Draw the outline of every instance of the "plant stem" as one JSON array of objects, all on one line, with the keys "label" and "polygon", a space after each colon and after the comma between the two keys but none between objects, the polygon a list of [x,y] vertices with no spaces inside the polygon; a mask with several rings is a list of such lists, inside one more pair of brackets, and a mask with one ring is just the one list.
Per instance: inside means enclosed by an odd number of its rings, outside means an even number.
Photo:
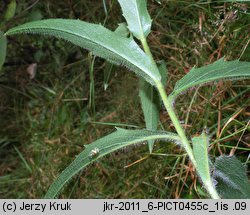
[{"label": "plant stem", "polygon": [[[169,100],[164,87],[161,81],[157,81],[159,82],[156,82],[156,87],[159,92],[160,95],[164,105],[176,130],[181,140],[182,145],[186,151],[192,163],[196,170],[197,170],[197,164],[196,160],[194,156],[192,148],[187,138],[184,130],[181,125],[177,116],[176,115],[171,103],[171,100]],[[209,193],[213,199],[218,199],[220,198],[212,182],[210,177],[209,181],[203,181],[204,185]],[[145,38],[141,38],[141,42],[145,52],[150,58],[151,62],[155,65],[156,65],[149,47],[147,42]]]},{"label": "plant stem", "polygon": [[[169,100],[165,91],[163,84],[161,82],[157,82],[156,85],[165,107],[176,130],[181,139],[183,147],[184,147],[188,155],[194,166],[194,167],[198,166],[196,165],[196,161],[194,157],[193,152],[188,140],[182,127],[172,107],[172,104],[170,104]],[[143,48],[145,52],[150,58],[152,63],[155,64],[156,64],[154,60],[151,52],[147,42],[145,38],[142,38],[141,41]]]},{"label": "plant stem", "polygon": [[143,48],[146,54],[150,57],[151,63],[153,63],[155,66],[156,64],[153,58],[151,51],[149,47],[146,39],[144,38],[143,38],[139,41],[141,41]]},{"label": "plant stem", "polygon": [[194,157],[192,148],[191,147],[183,129],[175,113],[171,103],[169,101],[165,91],[164,87],[160,81],[158,84],[157,82],[157,88],[162,99],[164,105],[167,111],[174,126],[177,132],[181,139],[182,143],[182,145],[185,149],[189,157],[195,168],[197,167],[196,161]]},{"label": "plant stem", "polygon": [[[193,154],[193,151],[191,147],[183,129],[175,113],[171,103],[170,103],[165,91],[164,87],[160,81],[158,84],[157,82],[157,88],[159,92],[165,107],[176,130],[178,134],[181,139],[181,143],[184,148],[186,151],[193,165],[196,169],[197,170],[197,164],[196,160]],[[220,198],[217,192],[212,183],[211,178],[209,178],[209,181],[203,181],[204,185],[205,185],[206,189],[209,193],[213,199],[220,199]],[[197,171],[198,172],[199,175],[199,172]]]},{"label": "plant stem", "polygon": [[213,199],[220,199],[220,198],[215,188],[214,187],[213,183],[212,182],[210,177],[210,180],[205,183],[206,182],[203,182],[207,190]]}]

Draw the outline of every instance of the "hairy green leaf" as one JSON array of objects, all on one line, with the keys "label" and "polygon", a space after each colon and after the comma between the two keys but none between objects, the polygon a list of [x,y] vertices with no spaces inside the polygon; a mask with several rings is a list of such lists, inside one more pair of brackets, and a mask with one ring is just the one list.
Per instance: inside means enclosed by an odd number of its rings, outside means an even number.
[{"label": "hairy green leaf", "polygon": [[195,157],[197,164],[197,171],[203,183],[207,186],[213,186],[210,174],[210,170],[209,166],[210,160],[209,162],[208,152],[209,140],[204,131],[200,136],[197,136],[192,138],[193,148],[194,157]]},{"label": "hairy green leaf", "polygon": [[214,172],[213,173],[213,177],[216,182],[216,189],[219,193],[222,198],[233,199],[249,199],[250,197],[250,184],[246,173],[246,169],[239,160],[235,159],[237,158],[233,156],[220,156],[220,157],[216,159]]},{"label": "hairy green leaf", "polygon": [[54,182],[49,189],[44,198],[54,198],[67,181],[68,181],[77,173],[82,169],[93,162],[110,153],[128,146],[135,144],[142,143],[149,140],[154,140],[159,139],[169,141],[179,142],[180,138],[176,134],[159,131],[137,130],[128,130],[117,128],[117,131],[98,140],[89,145],[85,145],[86,149],[83,150],[76,158],[59,176]]},{"label": "hairy green leaf", "polygon": [[128,27],[130,31],[137,39],[142,40],[147,37],[150,32],[151,28],[151,25],[152,21],[147,10],[146,4],[146,0],[118,0],[121,6],[123,12],[123,16],[124,16],[128,24]]},{"label": "hairy green leaf", "polygon": [[0,31],[0,71],[4,63],[6,56],[7,44],[7,40],[2,31]]},{"label": "hairy green leaf", "polygon": [[[144,118],[146,124],[146,128],[150,130],[157,130],[159,118],[159,98],[157,90],[152,86],[148,83],[141,79],[140,82],[140,89],[139,94],[141,102]],[[153,147],[155,141],[153,140],[149,140],[148,143],[150,153],[152,153]]]},{"label": "hairy green leaf", "polygon": [[91,51],[95,55],[103,58],[115,64],[119,65],[123,65],[129,68],[149,82],[153,85],[155,84],[155,81],[160,81],[161,79],[159,72],[156,66],[152,64],[149,58],[140,48],[132,38],[128,38],[122,37],[118,34],[107,29],[100,25],[92,24],[82,21],[78,20],[62,19],[49,19],[47,20],[35,21],[18,26],[11,29],[7,31],[6,35],[10,35],[22,33],[35,33],[52,36],[64,39],[74,44],[87,49]]},{"label": "hairy green leaf", "polygon": [[[142,106],[142,108],[146,125],[147,130],[157,130],[158,122],[159,122],[160,102],[158,91],[152,86],[148,83],[141,79],[140,82],[140,89],[139,94]],[[166,86],[167,72],[165,61],[159,61],[158,63],[157,61],[158,68],[162,77],[163,85]],[[150,153],[152,153],[153,148],[155,140],[149,140],[148,143]]]},{"label": "hairy green leaf", "polygon": [[233,80],[237,80],[241,79],[250,78],[250,62],[241,62],[237,60],[226,62],[223,58],[211,64],[200,68],[194,68],[186,75],[180,80],[177,82],[173,91],[169,97],[173,100],[177,96],[190,88],[200,85],[202,85],[210,82],[217,81],[221,79],[228,80],[228,79]]}]

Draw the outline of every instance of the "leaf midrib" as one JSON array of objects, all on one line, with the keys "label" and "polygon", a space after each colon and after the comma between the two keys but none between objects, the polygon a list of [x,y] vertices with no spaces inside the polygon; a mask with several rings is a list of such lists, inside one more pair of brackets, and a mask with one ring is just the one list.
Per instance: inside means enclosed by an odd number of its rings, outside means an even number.
[{"label": "leaf midrib", "polygon": [[[143,30],[141,21],[140,16],[139,9],[138,8],[138,4],[136,4],[136,6],[137,18],[139,23],[141,34],[141,39],[140,37],[141,40],[145,39],[144,31]],[[136,1],[137,3],[137,0]]]}]

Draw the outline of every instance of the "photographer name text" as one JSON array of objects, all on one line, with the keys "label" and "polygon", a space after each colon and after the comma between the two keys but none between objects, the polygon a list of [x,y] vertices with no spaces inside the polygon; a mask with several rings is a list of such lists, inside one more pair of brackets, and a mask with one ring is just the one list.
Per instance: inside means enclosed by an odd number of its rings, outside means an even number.
[{"label": "photographer name text", "polygon": [[38,211],[42,212],[51,211],[70,211],[72,210],[72,206],[69,202],[61,203],[60,203],[53,201],[46,203],[26,203],[25,201],[16,203],[17,202],[13,202],[9,201],[8,202],[4,202],[2,205],[2,209],[4,212],[8,212],[25,211]]}]

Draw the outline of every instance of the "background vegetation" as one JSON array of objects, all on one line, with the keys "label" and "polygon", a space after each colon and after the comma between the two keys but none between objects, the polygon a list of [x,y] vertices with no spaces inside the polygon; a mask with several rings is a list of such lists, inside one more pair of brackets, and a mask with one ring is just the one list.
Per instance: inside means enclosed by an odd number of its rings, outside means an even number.
[{"label": "background vegetation", "polygon": [[[0,75],[0,120],[1,124],[0,135],[0,198],[41,198],[56,177],[74,158],[82,150],[83,146],[114,130],[114,126],[135,127],[145,128],[138,93],[138,80],[134,74],[125,72],[125,68],[110,67],[105,61],[94,57],[86,51],[56,39],[25,35],[9,38],[7,59]],[[165,59],[169,71],[166,91],[170,92],[176,82],[194,66],[202,66],[213,62],[223,56],[228,60],[238,59],[250,62],[249,36],[250,32],[250,5],[246,3],[208,3],[208,1],[186,1],[148,0],[148,8],[153,21],[153,28],[148,40],[156,60]],[[203,198],[207,196],[186,157],[178,146],[158,142],[155,146],[153,155],[149,155],[147,145],[139,148],[132,147],[111,155],[89,167],[71,181],[61,194],[60,198]],[[249,151],[250,129],[249,122],[250,110],[249,81],[228,82],[197,88],[179,97],[176,102],[177,111],[187,132],[192,135],[205,129],[211,139],[210,155],[211,159],[221,154],[236,155],[245,165],[249,165]],[[114,30],[117,22],[124,22],[117,0],[96,1],[88,0],[38,1],[18,0],[15,15],[7,20],[5,14],[10,1],[5,0],[0,3],[0,30],[5,31],[11,27],[28,21],[46,18],[76,18],[95,23],[101,23]],[[162,109],[160,126],[169,130],[173,129],[166,112]]]}]

